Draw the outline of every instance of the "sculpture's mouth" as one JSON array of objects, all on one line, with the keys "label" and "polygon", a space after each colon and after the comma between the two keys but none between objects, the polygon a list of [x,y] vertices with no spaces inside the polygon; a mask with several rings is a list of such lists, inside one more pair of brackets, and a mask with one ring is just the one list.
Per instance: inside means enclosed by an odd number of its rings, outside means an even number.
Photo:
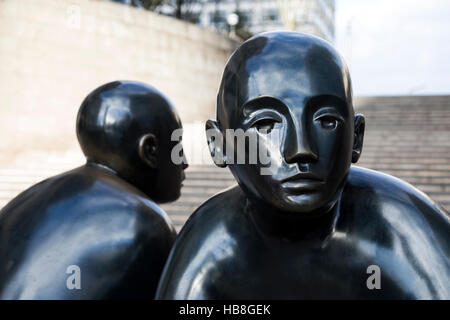
[{"label": "sculpture's mouth", "polygon": [[286,190],[291,193],[306,193],[316,191],[325,185],[325,181],[314,175],[309,173],[301,173],[283,180],[281,183],[282,188]]}]

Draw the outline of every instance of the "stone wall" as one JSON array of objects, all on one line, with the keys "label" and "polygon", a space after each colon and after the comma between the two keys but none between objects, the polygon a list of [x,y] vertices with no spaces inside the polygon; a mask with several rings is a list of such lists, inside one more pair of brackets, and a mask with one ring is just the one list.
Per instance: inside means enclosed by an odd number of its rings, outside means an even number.
[{"label": "stone wall", "polygon": [[222,36],[190,24],[160,15],[107,1],[93,0],[0,0],[0,137],[0,164],[11,161],[15,156],[27,150],[66,150],[76,146],[75,120],[78,107],[87,94],[100,85],[113,80],[137,80],[152,84],[167,95],[178,110],[184,123],[202,121],[214,116],[216,95],[222,71],[228,57],[236,47],[236,43]]}]

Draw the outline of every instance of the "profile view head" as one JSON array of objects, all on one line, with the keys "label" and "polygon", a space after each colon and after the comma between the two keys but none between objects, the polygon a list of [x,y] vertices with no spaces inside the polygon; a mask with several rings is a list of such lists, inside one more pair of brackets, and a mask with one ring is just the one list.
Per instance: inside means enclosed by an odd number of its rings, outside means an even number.
[{"label": "profile view head", "polygon": [[[350,75],[343,59],[329,43],[316,37],[296,32],[270,32],[255,36],[241,45],[227,62],[217,98],[217,121],[209,120],[206,125],[209,146],[216,165],[229,167],[249,199],[290,214],[313,214],[331,207],[336,203],[345,182],[351,164],[358,161],[362,148],[365,124],[363,115],[354,115]],[[270,165],[263,162],[239,164],[229,160],[237,158],[238,147],[231,148],[235,154],[229,154],[228,146],[237,144],[225,133],[229,129],[242,129],[250,137],[253,133],[258,143],[258,157],[262,152],[268,156]],[[224,146],[216,139],[210,139],[211,132],[223,136]],[[267,170],[267,174],[261,174],[263,168]],[[248,144],[244,151],[249,152]]]},{"label": "profile view head", "polygon": [[142,191],[156,202],[166,202],[175,200],[179,197],[185,169],[187,165],[183,155],[184,161],[180,164],[175,164],[171,159],[171,152],[180,141],[171,141],[173,130],[181,129],[181,122],[175,110],[165,96],[155,88],[143,83],[127,81],[116,81],[101,86],[87,96],[80,107],[77,119],[77,137],[88,162],[103,165],[113,170],[122,178]]}]

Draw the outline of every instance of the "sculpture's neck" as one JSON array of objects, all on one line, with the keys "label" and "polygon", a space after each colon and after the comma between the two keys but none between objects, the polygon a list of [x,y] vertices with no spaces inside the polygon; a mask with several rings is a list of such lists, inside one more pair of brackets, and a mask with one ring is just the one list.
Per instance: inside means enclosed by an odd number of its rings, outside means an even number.
[{"label": "sculpture's neck", "polygon": [[333,233],[339,216],[340,208],[340,193],[336,201],[331,205],[315,212],[310,213],[306,216],[300,214],[295,214],[278,211],[274,209],[270,209],[266,206],[260,205],[256,201],[252,202],[247,199],[246,211],[250,216],[256,227],[265,235],[293,241],[299,240],[316,241],[324,241],[330,237]]},{"label": "sculpture's neck", "polygon": [[105,171],[109,173],[117,176],[118,174],[116,171],[105,165],[101,164],[97,162],[91,161],[87,161],[86,165],[87,167],[91,167]]}]

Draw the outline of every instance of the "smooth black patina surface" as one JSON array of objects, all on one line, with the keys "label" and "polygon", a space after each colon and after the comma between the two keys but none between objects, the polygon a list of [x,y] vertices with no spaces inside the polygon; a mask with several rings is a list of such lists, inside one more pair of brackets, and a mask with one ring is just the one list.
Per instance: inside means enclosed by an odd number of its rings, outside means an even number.
[{"label": "smooth black patina surface", "polygon": [[[165,97],[153,87],[138,82],[112,82],[100,87],[87,96],[80,108],[77,121],[77,133],[80,144],[87,159],[87,164],[81,167],[46,180],[23,192],[0,211],[0,299],[92,299],[115,298],[153,298],[159,278],[168,254],[175,240],[176,233],[167,215],[156,203],[176,200],[179,196],[186,165],[173,165],[170,153],[177,142],[171,140],[172,131],[181,127],[181,123],[174,109]],[[66,273],[68,266],[79,266],[81,273],[81,289],[68,289],[66,283],[71,274]]]},{"label": "smooth black patina surface", "polygon": [[[365,124],[363,115],[355,115],[353,110],[350,75],[342,58],[329,44],[315,37],[293,32],[275,32],[258,35],[244,43],[233,55],[226,66],[218,96],[217,121],[208,121],[206,128],[218,133],[230,129],[254,130],[271,157],[271,174],[262,176],[260,164],[228,165],[239,185],[216,195],[196,210],[182,230],[168,259],[156,296],[161,299],[381,299],[450,298],[450,224],[448,216],[425,195],[410,185],[394,177],[350,165],[358,161],[362,148]],[[217,165],[225,167],[230,155],[213,139],[208,141]],[[381,289],[370,290],[367,284],[369,267],[374,265],[380,268]],[[281,132],[280,144],[265,143],[274,132]]]}]

